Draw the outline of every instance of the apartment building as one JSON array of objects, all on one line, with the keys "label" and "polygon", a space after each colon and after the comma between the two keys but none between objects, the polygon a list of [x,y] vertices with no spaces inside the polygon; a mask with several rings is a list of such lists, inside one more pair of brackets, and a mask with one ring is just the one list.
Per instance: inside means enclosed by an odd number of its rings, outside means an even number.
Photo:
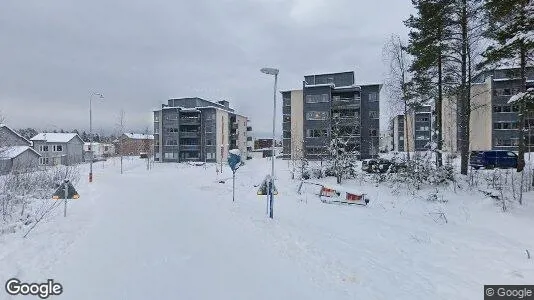
[{"label": "apartment building", "polygon": [[[519,129],[518,114],[520,107],[516,104],[507,104],[509,99],[520,91],[521,81],[518,68],[504,68],[479,73],[472,81],[471,92],[470,141],[470,150],[517,150]],[[457,152],[459,143],[458,126],[458,108],[455,97],[446,97],[443,102],[442,108],[443,112],[443,150],[451,152]],[[534,147],[534,109],[530,108],[526,116],[525,126],[527,130],[525,138],[527,147]],[[529,67],[527,71],[527,87],[534,87],[534,67]]]},{"label": "apartment building", "polygon": [[283,155],[285,159],[293,158],[297,159],[304,156],[308,159],[320,159],[330,155],[327,148],[333,135],[339,136],[347,146],[347,150],[354,152],[362,159],[377,156],[379,149],[379,95],[381,88],[381,84],[367,85],[356,85],[354,71],[346,72],[310,75],[304,76],[301,90],[282,91],[283,105]]},{"label": "apartment building", "polygon": [[154,160],[161,162],[172,162],[195,161],[217,162],[226,161],[229,149],[239,149],[244,158],[248,157],[247,135],[253,129],[248,124],[247,117],[237,114],[229,105],[228,101],[213,102],[199,98],[181,98],[179,99],[170,99],[167,104],[163,104],[161,110],[154,110]]},{"label": "apartment building", "polygon": [[411,109],[407,112],[406,117],[403,115],[398,115],[391,120],[392,124],[391,125],[393,137],[393,150],[398,152],[411,151],[426,151],[431,148],[432,134],[432,106],[428,105],[423,105],[415,109]]}]

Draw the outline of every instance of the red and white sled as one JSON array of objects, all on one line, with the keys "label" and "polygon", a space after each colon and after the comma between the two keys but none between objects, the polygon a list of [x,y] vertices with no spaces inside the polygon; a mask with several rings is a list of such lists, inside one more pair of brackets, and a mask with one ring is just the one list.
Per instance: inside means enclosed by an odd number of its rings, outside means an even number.
[{"label": "red and white sled", "polygon": [[341,187],[332,187],[322,186],[319,196],[323,203],[336,203],[347,204],[366,205],[369,203],[369,199],[365,193],[359,193],[352,191],[348,191]]}]

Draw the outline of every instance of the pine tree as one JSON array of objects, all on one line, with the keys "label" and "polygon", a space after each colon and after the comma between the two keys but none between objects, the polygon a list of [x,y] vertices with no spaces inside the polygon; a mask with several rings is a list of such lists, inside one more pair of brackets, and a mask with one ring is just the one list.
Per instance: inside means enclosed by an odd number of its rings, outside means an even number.
[{"label": "pine tree", "polygon": [[[521,84],[520,91],[523,95],[527,92],[526,83],[527,78],[526,73],[527,66],[532,63],[534,55],[534,1],[530,0],[485,0],[485,7],[490,24],[487,36],[496,42],[493,45],[489,46],[484,54],[486,65],[497,65],[505,63],[509,63],[520,66],[520,72]],[[519,129],[518,162],[517,171],[521,172],[525,165],[524,155],[525,153],[525,140],[524,136],[525,126],[525,119],[527,111],[527,97],[517,97],[520,109],[519,114]]]},{"label": "pine tree", "polygon": [[435,100],[435,137],[437,144],[437,160],[436,162],[438,167],[442,165],[442,158],[441,154],[442,146],[442,111],[441,107],[444,93],[444,74],[450,48],[448,41],[451,39],[453,21],[451,18],[452,0],[412,0],[412,4],[417,11],[417,15],[411,15],[405,23],[411,30],[409,34],[409,43],[407,49],[409,53],[413,56],[409,70],[415,74],[412,79],[415,92],[423,103],[429,100]]}]

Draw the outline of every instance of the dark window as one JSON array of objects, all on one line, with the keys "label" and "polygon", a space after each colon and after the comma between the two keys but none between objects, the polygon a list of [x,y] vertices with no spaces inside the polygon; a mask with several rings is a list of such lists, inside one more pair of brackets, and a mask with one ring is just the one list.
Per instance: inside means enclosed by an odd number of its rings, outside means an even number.
[{"label": "dark window", "polygon": [[502,107],[499,105],[494,105],[493,107],[493,111],[494,113],[498,113],[502,112]]},{"label": "dark window", "polygon": [[504,105],[502,108],[502,112],[511,112],[511,106],[507,105]]},{"label": "dark window", "polygon": [[378,136],[378,132],[377,129],[370,129],[369,132],[370,136],[374,137],[377,136]]},{"label": "dark window", "polygon": [[511,90],[510,88],[504,88],[503,91],[503,96],[510,96],[512,95]]}]

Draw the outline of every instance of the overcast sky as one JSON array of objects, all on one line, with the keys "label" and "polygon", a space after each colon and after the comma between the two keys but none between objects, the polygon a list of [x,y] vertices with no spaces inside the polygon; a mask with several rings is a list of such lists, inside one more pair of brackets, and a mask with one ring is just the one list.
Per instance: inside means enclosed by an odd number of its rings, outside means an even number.
[{"label": "overcast sky", "polygon": [[[256,136],[267,136],[272,129],[272,77],[260,73],[259,68],[267,66],[280,68],[279,90],[300,88],[305,74],[355,70],[357,83],[382,83],[385,71],[382,59],[382,46],[392,33],[407,35],[401,21],[411,13],[411,1],[391,0],[165,0],[99,0],[83,1],[61,0],[2,0],[0,11],[0,110],[6,122],[14,128],[33,127],[40,129],[89,129],[89,97],[92,92],[102,92],[106,99],[93,102],[93,126],[97,132],[112,132],[121,108],[126,112],[126,126],[129,131],[152,130],[152,111],[170,98],[198,96],[210,100],[227,99],[238,112],[249,117]],[[279,133],[281,125],[279,111],[277,125]]]}]

